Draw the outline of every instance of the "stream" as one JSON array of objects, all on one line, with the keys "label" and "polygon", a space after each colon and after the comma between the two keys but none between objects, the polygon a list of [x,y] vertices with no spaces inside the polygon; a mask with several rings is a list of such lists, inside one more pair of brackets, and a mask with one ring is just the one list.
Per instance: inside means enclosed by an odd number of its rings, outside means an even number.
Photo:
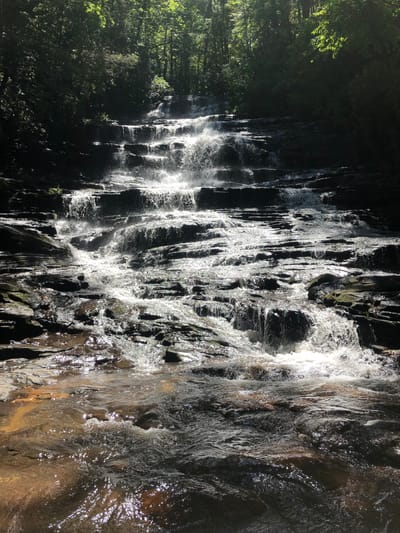
[{"label": "stream", "polygon": [[352,259],[361,252],[400,242],[397,236],[370,224],[354,210],[337,209],[311,181],[326,174],[327,168],[287,168],[280,148],[292,124],[240,119],[232,115],[212,115],[171,118],[154,113],[147,120],[127,125],[113,124],[97,128],[92,142],[97,154],[107,154],[107,172],[79,188],[63,191],[63,212],[54,220],[58,240],[70,248],[71,257],[60,265],[42,264],[25,276],[64,276],[82,281],[76,292],[44,287],[56,304],[57,321],[65,325],[64,331],[49,331],[37,338],[36,346],[51,345],[53,353],[34,360],[3,361],[2,371],[13,369],[27,386],[0,407],[0,531],[10,532],[154,532],[169,531],[206,532],[395,532],[400,530],[400,404],[398,364],[360,344],[356,324],[339,310],[309,299],[309,282],[326,273],[340,277],[360,274]]}]

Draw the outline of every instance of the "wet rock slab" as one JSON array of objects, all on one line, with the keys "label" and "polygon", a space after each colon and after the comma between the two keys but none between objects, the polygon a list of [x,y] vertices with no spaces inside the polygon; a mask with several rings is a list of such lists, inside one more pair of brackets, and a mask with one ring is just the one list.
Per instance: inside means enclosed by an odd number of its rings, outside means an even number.
[{"label": "wet rock slab", "polygon": [[0,249],[7,252],[29,254],[41,256],[52,256],[66,259],[70,256],[70,252],[67,247],[49,236],[42,234],[38,231],[33,229],[29,229],[22,226],[12,226],[4,223],[0,223]]},{"label": "wet rock slab", "polygon": [[330,307],[334,307],[342,311],[357,323],[360,342],[365,346],[371,347],[378,346],[393,349],[400,349],[400,276],[392,275],[368,276],[355,276],[339,277],[327,274],[321,276],[310,283],[308,291],[309,298]]}]

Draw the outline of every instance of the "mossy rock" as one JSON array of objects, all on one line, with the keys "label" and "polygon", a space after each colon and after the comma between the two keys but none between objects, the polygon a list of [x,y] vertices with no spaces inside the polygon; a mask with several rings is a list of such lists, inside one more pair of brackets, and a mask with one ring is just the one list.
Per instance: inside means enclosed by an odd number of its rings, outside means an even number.
[{"label": "mossy rock", "polygon": [[348,307],[356,303],[359,299],[359,294],[354,291],[344,289],[344,290],[332,292],[325,295],[323,300],[326,305],[340,305]]}]

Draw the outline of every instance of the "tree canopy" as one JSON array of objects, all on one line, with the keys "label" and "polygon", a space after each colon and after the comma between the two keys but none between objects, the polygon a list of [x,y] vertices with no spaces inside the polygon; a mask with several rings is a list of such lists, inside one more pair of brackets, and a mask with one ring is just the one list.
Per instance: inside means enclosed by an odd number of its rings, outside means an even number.
[{"label": "tree canopy", "polygon": [[84,120],[135,116],[169,93],[211,95],[225,99],[229,108],[241,113],[264,116],[286,114],[330,120],[333,124],[352,129],[357,135],[361,146],[387,155],[395,149],[400,125],[400,5],[396,0],[5,0],[0,0],[0,136],[21,143],[33,136],[38,139],[65,137]]}]

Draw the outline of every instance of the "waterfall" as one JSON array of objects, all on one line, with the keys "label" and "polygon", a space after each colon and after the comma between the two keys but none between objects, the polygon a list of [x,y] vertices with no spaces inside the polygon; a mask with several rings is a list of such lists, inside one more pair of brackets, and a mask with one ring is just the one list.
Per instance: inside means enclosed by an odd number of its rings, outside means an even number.
[{"label": "waterfall", "polygon": [[[1,289],[1,319],[2,353],[8,360],[0,361],[0,395],[12,400],[2,402],[0,472],[4,487],[0,516],[3,531],[267,531],[398,531],[399,469],[400,464],[399,425],[398,329],[400,321],[397,236],[370,226],[361,211],[334,207],[321,179],[330,169],[285,168],[284,154],[304,163],[305,154],[296,150],[296,123],[208,114],[222,111],[201,98],[170,98],[142,121],[122,125],[111,123],[97,128],[96,137],[81,158],[93,165],[78,180],[71,176],[50,193],[24,191],[22,204],[15,193],[13,218],[2,216],[1,229],[6,245],[25,243],[28,253],[5,251]],[[31,212],[26,208],[29,201],[37,202]]]}]

